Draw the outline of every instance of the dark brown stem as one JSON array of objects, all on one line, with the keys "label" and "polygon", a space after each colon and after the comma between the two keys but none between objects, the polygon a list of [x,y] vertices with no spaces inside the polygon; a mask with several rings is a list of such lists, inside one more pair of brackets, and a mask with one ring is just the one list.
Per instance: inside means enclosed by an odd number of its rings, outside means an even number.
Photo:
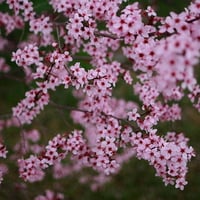
[{"label": "dark brown stem", "polygon": [[[50,104],[51,105],[59,109],[64,109],[72,111],[72,110],[75,111],[86,113],[93,113],[93,111],[89,111],[82,109],[74,107],[63,105],[61,105],[51,101]],[[117,120],[126,124],[131,127],[136,131],[138,131],[134,125],[130,122],[125,119],[121,118],[108,114],[107,114],[103,112],[100,113],[103,115],[103,116],[113,118]]]},{"label": "dark brown stem", "polygon": [[199,16],[193,19],[186,21],[188,23],[192,23],[196,21],[200,20],[200,14]]},{"label": "dark brown stem", "polygon": [[119,37],[111,33],[103,33],[96,31],[94,33],[95,36],[107,37],[113,39],[122,39],[124,38],[119,38]]},{"label": "dark brown stem", "polygon": [[86,61],[90,61],[93,59],[89,56],[86,56],[76,55],[72,57],[74,58],[72,59],[79,60]]},{"label": "dark brown stem", "polygon": [[51,105],[59,109],[71,110],[72,112],[72,110],[75,111],[87,113],[93,113],[90,111],[86,111],[88,110],[81,109],[74,107],[65,105],[61,105],[56,103],[52,101],[50,101],[50,105]]}]

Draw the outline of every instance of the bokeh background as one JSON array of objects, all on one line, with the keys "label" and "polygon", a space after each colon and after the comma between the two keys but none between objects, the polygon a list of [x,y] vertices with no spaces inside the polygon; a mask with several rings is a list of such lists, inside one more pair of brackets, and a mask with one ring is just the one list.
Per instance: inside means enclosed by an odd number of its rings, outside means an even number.
[{"label": "bokeh background", "polygon": [[[13,162],[0,159],[0,163],[6,163],[9,167],[9,173],[5,175],[4,180],[0,186],[0,200],[14,199],[18,200],[23,199],[27,200],[32,199],[39,194],[43,194],[46,189],[51,189],[54,191],[63,193],[66,199],[73,200],[77,199],[82,200],[110,200],[114,199],[135,200],[170,200],[174,199],[179,200],[196,200],[200,199],[200,115],[192,106],[188,99],[184,98],[180,103],[183,109],[183,119],[174,123],[162,123],[158,128],[161,134],[174,130],[178,132],[184,132],[186,136],[190,138],[189,144],[195,148],[196,156],[189,164],[189,171],[187,177],[188,184],[183,191],[178,190],[171,186],[165,187],[160,177],[155,177],[155,171],[146,161],[138,160],[134,157],[127,163],[123,167],[119,174],[113,177],[111,181],[96,191],[92,191],[88,185],[80,184],[78,180],[79,173],[70,175],[62,179],[56,180],[52,178],[51,169],[47,169],[47,175],[42,182],[32,183],[28,183],[27,186],[19,185],[23,182],[18,176],[18,168]],[[7,75],[0,72],[0,118],[4,119],[11,114],[11,108],[17,104],[24,97],[25,91],[29,90],[34,85],[28,85],[24,84],[23,79],[24,75],[22,70],[10,61],[10,51],[16,47],[11,46],[0,52],[0,56],[5,57],[12,70]],[[35,119],[31,125],[22,127],[27,130],[38,128],[42,136],[41,140],[43,144],[47,144],[48,139],[50,139],[56,134],[72,130],[78,126],[71,121],[69,112],[58,110],[48,105],[43,112]],[[168,15],[170,11],[180,12],[191,2],[188,0],[141,0],[141,6],[153,5],[157,10],[160,16],[164,16]],[[0,132],[0,136],[4,141],[9,151],[8,156],[12,155],[13,151],[13,147],[19,140],[21,136],[21,128],[7,128]],[[72,91],[59,87],[56,92],[51,92],[52,99],[59,104],[76,105],[76,100],[72,95]],[[116,97],[123,98],[130,100],[138,100],[133,94],[132,89],[122,84],[118,84],[114,93]],[[18,30],[8,35],[9,40],[15,45],[20,41],[25,39],[27,35],[27,27],[23,30]],[[34,0],[34,7],[37,13],[48,12],[52,10],[48,4],[48,0],[39,1]],[[196,66],[195,72],[200,80],[200,66]],[[3,4],[0,7],[0,11],[6,12],[9,8]],[[83,66],[88,66],[87,61],[81,61]],[[135,1],[127,1],[124,5]]]}]

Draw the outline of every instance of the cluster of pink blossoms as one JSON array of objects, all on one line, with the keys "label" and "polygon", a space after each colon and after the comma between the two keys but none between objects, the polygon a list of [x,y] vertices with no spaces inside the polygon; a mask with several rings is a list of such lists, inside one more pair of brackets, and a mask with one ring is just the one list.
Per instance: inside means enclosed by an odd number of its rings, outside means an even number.
[{"label": "cluster of pink blossoms", "polygon": [[[166,185],[171,184],[182,190],[187,183],[186,176],[188,169],[187,164],[195,154],[193,148],[188,145],[188,140],[184,135],[169,131],[164,137],[159,136],[160,132],[156,126],[163,122],[181,120],[182,112],[180,102],[186,95],[196,109],[200,112],[200,89],[195,74],[195,69],[199,63],[200,53],[200,1],[196,0],[189,5],[187,9],[179,14],[172,12],[166,17],[160,17],[150,6],[145,9],[140,8],[139,3],[135,3],[119,8],[123,0],[108,1],[104,0],[50,0],[53,13],[48,13],[37,15],[33,7],[33,3],[28,0],[13,1],[6,0],[13,15],[5,13],[0,13],[0,25],[5,28],[5,36],[17,28],[23,28],[27,23],[29,34],[26,40],[19,43],[16,50],[12,52],[11,60],[24,70],[27,84],[35,83],[35,87],[25,93],[25,98],[18,103],[13,109],[12,118],[18,121],[9,124],[9,126],[21,126],[25,124],[31,124],[41,111],[48,105],[62,110],[71,111],[71,116],[74,122],[82,126],[83,130],[75,130],[70,134],[58,135],[49,141],[43,152],[41,147],[37,147],[38,151],[26,158],[18,158],[19,173],[21,178],[30,182],[41,181],[44,177],[46,168],[53,166],[54,178],[62,178],[73,172],[89,167],[98,172],[96,177],[80,177],[81,182],[90,182],[93,190],[108,180],[108,175],[118,173],[123,163],[134,156],[148,161],[156,170],[156,175],[161,177]],[[78,100],[77,107],[70,107],[66,105],[61,105],[51,101],[50,91],[56,91],[59,85],[67,89],[72,87],[74,97]],[[116,86],[122,82],[128,87],[132,87],[132,95],[138,97],[140,102],[128,101],[116,97]],[[71,163],[67,165],[61,162],[67,155],[71,155]],[[37,134],[26,132],[27,136],[36,141]],[[8,72],[2,67],[5,61],[0,58],[0,71]],[[105,28],[100,28],[99,22],[105,22]],[[90,63],[90,68],[84,66],[84,60]],[[35,199],[52,199],[40,196]],[[23,151],[23,157],[25,157],[28,151]],[[0,145],[0,152],[5,158],[5,150],[2,154]],[[79,56],[83,51],[85,56]],[[48,192],[46,196],[53,196]],[[0,37],[0,43],[4,40]],[[58,199],[62,199],[61,195]]]}]

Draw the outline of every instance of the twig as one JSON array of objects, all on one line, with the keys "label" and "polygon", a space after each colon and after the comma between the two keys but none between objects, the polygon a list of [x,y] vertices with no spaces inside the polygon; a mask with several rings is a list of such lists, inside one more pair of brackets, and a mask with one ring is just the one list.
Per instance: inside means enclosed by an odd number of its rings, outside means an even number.
[{"label": "twig", "polygon": [[[89,111],[82,109],[74,107],[62,105],[60,105],[51,101],[50,104],[59,109],[73,110],[76,111],[86,113],[93,113],[93,111]],[[135,129],[135,131],[137,131],[136,127],[131,123],[125,119],[121,118],[119,118],[115,116],[108,114],[107,114],[103,112],[101,112],[101,114],[107,117],[113,118],[126,124]]]},{"label": "twig", "polygon": [[200,14],[199,16],[193,19],[186,21],[188,23],[192,23],[196,21],[200,20]]},{"label": "twig", "polygon": [[56,34],[59,48],[60,52],[63,52],[61,45],[60,36],[58,27],[56,27]]},{"label": "twig", "polygon": [[89,113],[93,113],[90,111],[86,111],[88,110],[81,109],[74,107],[65,105],[61,105],[56,103],[52,101],[50,101],[50,105],[51,105],[57,108],[61,109],[72,110],[80,112]]},{"label": "twig", "polygon": [[95,36],[99,36],[106,37],[113,39],[122,39],[124,38],[120,38],[116,35],[109,33],[104,33],[97,31],[95,31],[94,34]]}]

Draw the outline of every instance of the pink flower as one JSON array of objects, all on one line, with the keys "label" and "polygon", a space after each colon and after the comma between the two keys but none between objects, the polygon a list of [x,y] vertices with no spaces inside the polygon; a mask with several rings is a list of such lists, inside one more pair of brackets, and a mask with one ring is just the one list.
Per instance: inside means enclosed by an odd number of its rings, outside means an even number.
[{"label": "pink flower", "polygon": [[140,117],[139,113],[137,113],[137,108],[134,108],[133,110],[127,113],[128,117],[128,120],[131,121],[135,121],[139,119]]}]

